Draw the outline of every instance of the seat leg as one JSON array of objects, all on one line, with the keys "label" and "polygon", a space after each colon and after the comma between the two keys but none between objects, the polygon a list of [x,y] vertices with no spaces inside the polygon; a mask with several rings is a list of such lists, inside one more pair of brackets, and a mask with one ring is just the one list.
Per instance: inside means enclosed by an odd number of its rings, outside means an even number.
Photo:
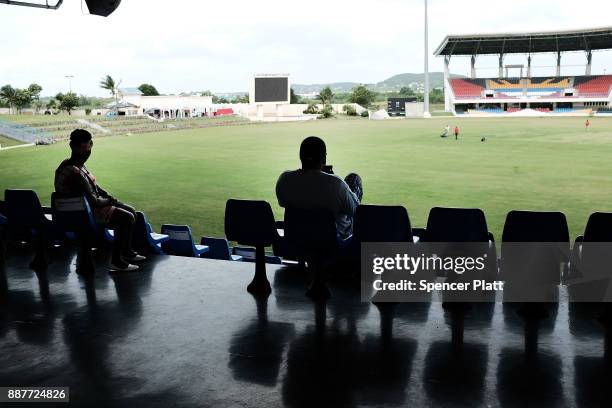
[{"label": "seat leg", "polygon": [[0,226],[0,262],[3,262],[6,258],[6,243],[4,230]]},{"label": "seat leg", "polygon": [[46,233],[43,229],[39,229],[36,234],[34,238],[34,244],[35,254],[34,258],[29,265],[30,269],[38,272],[42,272],[46,271],[48,267],[48,263],[46,255]]},{"label": "seat leg", "polygon": [[95,273],[95,265],[93,259],[92,253],[91,246],[88,239],[83,238],[81,241],[80,250],[77,256],[76,273],[80,275],[91,275]]},{"label": "seat leg", "polygon": [[331,293],[329,289],[325,283],[323,267],[323,263],[316,260],[308,263],[311,270],[312,276],[312,281],[309,287],[306,292],[306,296],[313,299],[326,299],[330,297]]},{"label": "seat leg", "polygon": [[259,294],[266,295],[271,293],[271,286],[267,278],[266,272],[265,259],[265,248],[261,246],[256,248],[255,267],[255,274],[253,279],[247,287],[247,291],[252,294]]}]

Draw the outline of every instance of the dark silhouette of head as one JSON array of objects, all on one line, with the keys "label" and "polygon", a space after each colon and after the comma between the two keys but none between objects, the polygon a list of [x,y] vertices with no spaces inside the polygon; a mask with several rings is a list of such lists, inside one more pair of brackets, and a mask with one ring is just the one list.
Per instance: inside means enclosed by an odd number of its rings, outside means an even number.
[{"label": "dark silhouette of head", "polygon": [[91,150],[93,145],[92,137],[91,133],[86,130],[82,129],[75,129],[70,136],[70,145],[72,152],[72,158],[75,160],[84,164],[87,161],[91,154]]},{"label": "dark silhouette of head", "polygon": [[305,170],[320,170],[326,165],[326,146],[323,140],[315,136],[311,136],[304,139],[300,147],[300,159],[302,163],[302,168]]}]

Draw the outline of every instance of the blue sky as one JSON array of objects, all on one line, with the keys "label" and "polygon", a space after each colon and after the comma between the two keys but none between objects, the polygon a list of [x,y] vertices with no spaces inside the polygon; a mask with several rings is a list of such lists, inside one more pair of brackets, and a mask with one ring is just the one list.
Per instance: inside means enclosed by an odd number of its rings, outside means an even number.
[{"label": "blue sky", "polygon": [[[101,96],[106,93],[96,84],[106,73],[123,81],[124,86],[137,86],[144,82],[153,83],[163,94],[210,89],[215,92],[246,91],[251,75],[258,73],[290,73],[293,82],[302,84],[347,81],[366,83],[377,82],[400,72],[423,72],[423,0],[336,1],[332,0],[284,1],[277,0],[210,2],[195,0],[125,0],[114,14],[105,19],[83,13],[79,0],[67,0],[59,11],[38,10],[0,4],[0,86],[8,83],[22,88],[35,81],[43,86],[43,96],[68,89],[67,75],[75,75],[71,85],[76,92]],[[434,50],[447,34],[463,34],[555,30],[612,26],[612,1],[588,1],[588,10],[581,10],[576,2],[514,0],[498,8],[498,2],[475,0],[430,0],[430,52]],[[581,52],[564,56],[565,74],[582,74],[585,57]],[[554,55],[534,56],[535,75],[553,75]],[[594,73],[612,72],[612,51],[594,55]],[[479,58],[479,76],[495,76],[496,58]],[[468,74],[469,59],[454,59],[451,68],[454,73]],[[431,57],[431,70],[442,70],[442,60]],[[506,63],[525,63],[526,56],[507,57]]]}]

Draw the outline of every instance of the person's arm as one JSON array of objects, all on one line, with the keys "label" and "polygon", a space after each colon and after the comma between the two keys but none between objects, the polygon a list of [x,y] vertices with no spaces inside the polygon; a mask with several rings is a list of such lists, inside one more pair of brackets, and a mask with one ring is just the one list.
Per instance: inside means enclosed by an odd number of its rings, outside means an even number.
[{"label": "person's arm", "polygon": [[341,205],[340,212],[351,217],[355,215],[356,210],[360,203],[359,199],[354,192],[352,192],[348,185],[345,182],[341,180],[340,191],[340,197]]},{"label": "person's arm", "polygon": [[73,181],[75,184],[84,195],[92,207],[98,208],[107,206],[112,205],[112,198],[103,197],[99,195],[94,190],[89,182],[83,177],[79,174],[75,174],[73,177]]},{"label": "person's arm", "polygon": [[112,196],[101,187],[98,184],[97,188],[98,192],[101,197],[107,198],[111,198]]},{"label": "person's arm", "polygon": [[281,174],[277,181],[275,191],[276,189],[276,194],[279,206],[284,208],[286,207],[284,179],[284,174],[285,173]]}]

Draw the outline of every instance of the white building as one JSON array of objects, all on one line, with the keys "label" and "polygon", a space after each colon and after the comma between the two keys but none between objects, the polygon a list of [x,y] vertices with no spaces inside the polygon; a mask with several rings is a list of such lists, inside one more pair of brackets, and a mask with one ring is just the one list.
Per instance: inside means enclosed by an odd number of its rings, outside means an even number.
[{"label": "white building", "polygon": [[178,96],[174,95],[160,96],[143,96],[142,92],[136,88],[121,88],[119,91],[119,99],[118,104],[114,102],[106,107],[118,110],[119,115],[133,116],[147,114],[159,118],[166,118],[170,119],[209,116],[213,115],[214,109],[211,96]]}]

